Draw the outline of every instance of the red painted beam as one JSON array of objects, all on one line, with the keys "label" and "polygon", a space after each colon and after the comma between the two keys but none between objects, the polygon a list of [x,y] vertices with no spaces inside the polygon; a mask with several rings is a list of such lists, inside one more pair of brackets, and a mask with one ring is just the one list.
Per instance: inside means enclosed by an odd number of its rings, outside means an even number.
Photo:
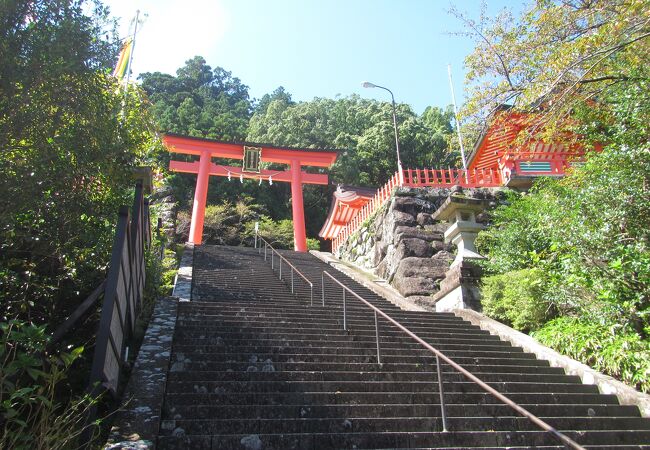
[{"label": "red painted beam", "polygon": [[271,147],[260,144],[240,144],[223,142],[207,139],[170,135],[163,135],[163,142],[170,152],[184,154],[199,155],[204,151],[209,151],[212,157],[218,157],[234,159],[243,159],[243,150],[245,145],[261,148],[261,161],[288,164],[297,161],[303,166],[330,167],[335,161],[338,155],[337,151],[325,150],[294,149]]},{"label": "red painted beam", "polygon": [[[274,182],[292,182],[291,173],[287,171],[262,170],[259,174],[257,173],[243,172],[241,167],[219,165],[212,163],[210,165],[210,175],[227,177],[229,170],[233,178],[238,178],[241,172],[243,178],[258,180],[261,176],[264,181],[268,181],[270,175]],[[197,174],[199,171],[199,162],[184,162],[171,160],[169,165],[169,169],[175,172],[190,173]],[[312,174],[301,170],[301,180],[303,184],[311,184],[328,185],[328,175],[324,174]]]}]

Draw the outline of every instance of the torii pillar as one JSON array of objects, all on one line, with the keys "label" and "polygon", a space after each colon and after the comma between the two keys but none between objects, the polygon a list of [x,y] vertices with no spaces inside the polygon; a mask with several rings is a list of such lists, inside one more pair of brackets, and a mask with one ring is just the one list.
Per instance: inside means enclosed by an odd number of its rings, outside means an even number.
[{"label": "torii pillar", "polygon": [[[328,184],[328,177],[324,174],[313,174],[302,170],[302,166],[330,167],[335,161],[338,154],[337,150],[322,150],[287,148],[251,143],[236,143],[168,134],[163,136],[163,141],[170,152],[194,155],[198,155],[200,160],[192,162],[170,161],[170,171],[198,174],[194,198],[189,238],[190,243],[201,244],[209,178],[210,175],[254,179],[264,181],[291,182],[293,224],[294,228],[294,249],[305,253],[307,249],[302,184]],[[261,161],[288,164],[291,168],[287,171],[261,170],[257,172],[246,172],[241,167],[218,165],[212,162],[213,156],[231,159],[244,159],[244,147],[253,147],[260,149]]]}]

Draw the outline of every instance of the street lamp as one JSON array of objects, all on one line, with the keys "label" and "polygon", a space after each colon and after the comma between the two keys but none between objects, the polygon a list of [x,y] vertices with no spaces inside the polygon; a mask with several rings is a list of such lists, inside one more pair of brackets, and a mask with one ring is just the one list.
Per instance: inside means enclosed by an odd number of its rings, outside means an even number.
[{"label": "street lamp", "polygon": [[399,137],[397,124],[396,117],[396,106],[394,96],[391,90],[385,87],[377,85],[367,81],[366,81],[361,84],[365,88],[379,88],[387,91],[390,93],[392,101],[392,112],[394,128],[396,144],[397,159],[398,169],[398,173],[400,186],[402,186],[404,182],[403,171],[400,157],[399,146]]}]

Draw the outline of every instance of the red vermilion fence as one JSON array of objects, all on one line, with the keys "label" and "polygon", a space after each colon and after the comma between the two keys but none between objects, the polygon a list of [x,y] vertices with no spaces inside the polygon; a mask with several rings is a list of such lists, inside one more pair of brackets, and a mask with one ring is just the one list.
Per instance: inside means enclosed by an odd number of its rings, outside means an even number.
[{"label": "red vermilion fence", "polygon": [[[404,181],[403,186],[414,187],[450,187],[458,185],[464,187],[494,187],[503,185],[500,172],[495,169],[473,169],[469,170],[448,168],[450,169],[404,169]],[[384,186],[380,187],[374,197],[362,207],[359,211],[332,241],[332,251],[336,252],[340,245],[359,229],[362,223],[379,209],[390,198],[394,188],[400,186],[399,179],[399,173],[396,172]]]},{"label": "red vermilion fence", "polygon": [[472,169],[468,170],[460,169],[406,169],[404,172],[404,185],[407,186],[417,187],[421,186],[426,187],[449,187],[457,185],[464,187],[492,187],[501,185],[501,180],[499,171],[495,169]]}]

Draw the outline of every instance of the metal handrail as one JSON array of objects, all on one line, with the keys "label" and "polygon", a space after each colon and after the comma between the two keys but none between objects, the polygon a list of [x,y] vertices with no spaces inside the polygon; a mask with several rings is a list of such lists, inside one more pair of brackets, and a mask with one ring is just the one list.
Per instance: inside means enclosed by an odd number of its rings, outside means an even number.
[{"label": "metal handrail", "polygon": [[441,408],[441,414],[443,431],[447,432],[446,416],[440,358],[467,378],[477,384],[484,390],[517,412],[530,420],[535,424],[549,433],[568,447],[579,450],[586,450],[582,446],[567,436],[561,433],[544,421],[493,388],[452,360],[411,331],[347,287],[329,273],[323,270],[322,277],[323,306],[324,304],[325,280],[324,275],[326,275],[343,288],[343,327],[347,332],[346,307],[346,299],[345,292],[348,292],[374,311],[376,332],[377,348],[377,362],[381,365],[380,354],[379,331],[377,315],[380,315],[423,346],[428,350],[435,354],[436,360]]},{"label": "metal handrail", "polygon": [[283,260],[291,269],[291,293],[294,294],[294,272],[298,274],[310,287],[310,303],[313,307],[313,283],[292,264],[284,257],[267,241],[262,236],[256,235],[255,245],[258,250],[258,254],[261,253],[261,245],[258,248],[257,239],[261,240],[264,244],[264,260],[267,261],[267,248],[271,248],[271,268],[274,269],[274,253],[279,257],[279,277],[282,281],[282,264]]}]

